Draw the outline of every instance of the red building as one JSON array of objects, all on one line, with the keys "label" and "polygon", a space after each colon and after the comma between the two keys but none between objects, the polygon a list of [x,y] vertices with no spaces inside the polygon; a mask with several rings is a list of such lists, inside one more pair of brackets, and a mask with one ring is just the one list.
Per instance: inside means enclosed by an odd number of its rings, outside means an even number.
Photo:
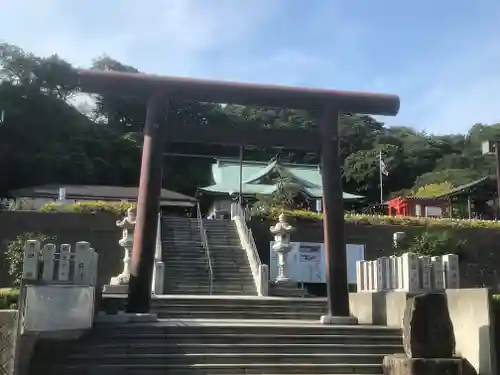
[{"label": "red building", "polygon": [[435,217],[439,218],[444,217],[448,217],[451,211],[450,204],[450,200],[447,198],[419,197],[411,196],[406,197],[397,197],[388,201],[388,216],[402,216],[425,217]]}]

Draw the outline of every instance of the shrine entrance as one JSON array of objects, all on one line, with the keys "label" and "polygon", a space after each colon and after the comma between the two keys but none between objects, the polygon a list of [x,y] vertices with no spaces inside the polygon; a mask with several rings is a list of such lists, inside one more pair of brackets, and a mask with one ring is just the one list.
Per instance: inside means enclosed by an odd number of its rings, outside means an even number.
[{"label": "shrine entrance", "polygon": [[[152,277],[157,226],[157,217],[161,185],[163,145],[168,142],[215,143],[229,145],[248,145],[266,147],[279,147],[321,152],[321,160],[323,191],[323,217],[328,303],[328,315],[325,320],[333,322],[349,318],[349,298],[348,293],[341,169],[338,123],[341,112],[380,115],[396,115],[399,110],[399,97],[391,95],[238,83],[126,73],[85,70],[77,70],[80,89],[90,93],[124,93],[148,99],[137,209],[137,217],[132,256],[128,301],[128,313],[146,313],[150,310]],[[166,115],[169,100],[227,103],[257,106],[280,107],[318,111],[323,114],[317,131],[300,130],[252,129],[220,128],[207,125],[169,122]]]}]

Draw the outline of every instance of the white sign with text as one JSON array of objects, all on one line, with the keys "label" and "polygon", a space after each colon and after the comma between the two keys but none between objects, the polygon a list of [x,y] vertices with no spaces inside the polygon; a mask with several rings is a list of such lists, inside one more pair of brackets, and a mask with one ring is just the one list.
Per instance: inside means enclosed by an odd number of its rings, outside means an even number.
[{"label": "white sign with text", "polygon": [[[326,283],[326,261],[324,247],[324,243],[298,242],[291,242],[291,251],[286,255],[287,274],[293,281],[304,283]],[[354,284],[356,283],[356,262],[364,259],[365,246],[362,244],[347,244],[346,247],[348,282]],[[271,249],[275,241],[270,241],[270,265],[269,270],[270,280],[275,279],[278,275],[278,269],[277,254]]]}]

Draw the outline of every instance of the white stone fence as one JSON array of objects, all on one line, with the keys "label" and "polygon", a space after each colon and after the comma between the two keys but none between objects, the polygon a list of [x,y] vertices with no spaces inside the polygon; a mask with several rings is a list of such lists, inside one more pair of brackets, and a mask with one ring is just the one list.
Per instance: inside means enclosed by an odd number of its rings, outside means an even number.
[{"label": "white stone fence", "polygon": [[438,291],[448,289],[459,289],[459,262],[458,255],[454,254],[449,254],[431,257],[427,256],[422,256],[412,253],[406,253],[400,256],[382,257],[373,261],[356,261],[357,288],[357,292],[399,291],[410,292],[429,291],[433,290]]},{"label": "white stone fence", "polygon": [[58,248],[55,244],[51,243],[46,244],[42,247],[40,242],[36,240],[28,240],[24,250],[22,279],[26,283],[59,284],[95,286],[97,279],[97,275],[98,255],[88,242],[81,241],[76,243],[73,249],[70,244],[63,244]]}]

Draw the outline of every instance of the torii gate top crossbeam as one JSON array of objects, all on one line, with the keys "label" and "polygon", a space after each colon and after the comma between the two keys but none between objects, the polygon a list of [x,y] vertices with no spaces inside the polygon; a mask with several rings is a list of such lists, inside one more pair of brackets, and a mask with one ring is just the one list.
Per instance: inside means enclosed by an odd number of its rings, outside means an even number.
[{"label": "torii gate top crossbeam", "polygon": [[332,105],[340,111],[354,113],[378,115],[396,115],[399,110],[400,102],[399,97],[395,95],[305,88],[300,87],[254,84],[186,78],[153,75],[138,73],[130,73],[90,70],[77,70],[77,74],[80,88],[84,91],[94,93],[104,93],[115,92],[133,95],[147,96],[154,93],[164,91],[167,97],[171,99],[204,102],[226,103],[259,106],[281,107],[299,109],[322,109],[327,105]]}]

